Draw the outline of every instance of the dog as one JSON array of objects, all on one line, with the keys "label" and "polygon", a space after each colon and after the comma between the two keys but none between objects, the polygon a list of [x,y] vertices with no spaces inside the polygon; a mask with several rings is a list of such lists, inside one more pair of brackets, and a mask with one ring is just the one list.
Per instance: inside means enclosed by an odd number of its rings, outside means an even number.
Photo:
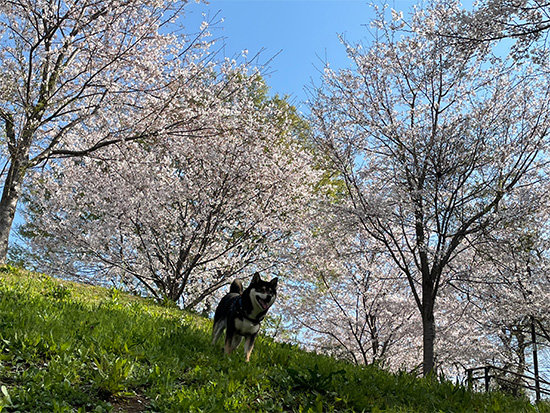
[{"label": "dog", "polygon": [[261,279],[259,273],[255,273],[248,287],[243,292],[243,285],[239,279],[235,279],[232,283],[228,294],[223,297],[217,307],[215,313],[212,334],[212,345],[216,344],[223,331],[226,330],[224,351],[229,355],[245,337],[244,349],[246,362],[249,362],[255,339],[260,329],[260,324],[276,298],[278,277],[274,278],[269,282]]}]

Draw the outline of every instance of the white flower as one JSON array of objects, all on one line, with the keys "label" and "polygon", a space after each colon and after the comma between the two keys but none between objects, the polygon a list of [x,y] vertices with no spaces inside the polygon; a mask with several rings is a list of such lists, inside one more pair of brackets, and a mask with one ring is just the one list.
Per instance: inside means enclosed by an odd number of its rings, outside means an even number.
[{"label": "white flower", "polygon": [[397,11],[392,8],[391,11],[392,21],[396,22],[402,20],[403,18],[403,12],[401,11]]}]

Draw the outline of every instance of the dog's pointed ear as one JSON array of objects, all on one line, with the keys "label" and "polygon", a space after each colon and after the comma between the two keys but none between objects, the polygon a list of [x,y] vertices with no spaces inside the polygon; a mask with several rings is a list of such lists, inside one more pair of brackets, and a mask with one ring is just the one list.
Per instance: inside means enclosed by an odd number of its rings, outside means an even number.
[{"label": "dog's pointed ear", "polygon": [[270,281],[270,283],[275,289],[277,287],[278,279],[278,277],[276,277],[274,278]]},{"label": "dog's pointed ear", "polygon": [[257,271],[253,276],[251,283],[253,283],[251,284],[257,283],[261,281],[260,275]]}]

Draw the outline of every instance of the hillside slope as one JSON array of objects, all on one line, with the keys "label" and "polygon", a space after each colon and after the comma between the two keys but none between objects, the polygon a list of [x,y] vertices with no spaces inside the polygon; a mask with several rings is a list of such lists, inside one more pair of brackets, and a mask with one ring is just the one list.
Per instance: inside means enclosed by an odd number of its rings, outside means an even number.
[{"label": "hillside slope", "polygon": [[210,344],[210,321],[174,308],[166,308],[146,299],[131,296],[116,290],[66,282],[10,267],[0,267],[0,411],[96,412],[111,411],[162,411],[182,412],[265,411],[326,412],[336,411],[399,412],[549,412],[548,406],[533,407],[528,402],[494,394],[476,394],[450,384],[415,378],[405,374],[392,375],[372,367],[359,367],[302,351],[293,346],[275,343],[266,337],[258,339],[249,364],[245,364],[241,348],[230,357],[223,356],[220,343],[215,349]]}]

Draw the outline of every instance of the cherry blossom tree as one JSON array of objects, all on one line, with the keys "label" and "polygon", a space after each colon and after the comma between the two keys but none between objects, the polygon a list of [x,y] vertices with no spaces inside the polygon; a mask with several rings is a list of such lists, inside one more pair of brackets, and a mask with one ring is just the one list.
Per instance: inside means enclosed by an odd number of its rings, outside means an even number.
[{"label": "cherry blossom tree", "polygon": [[434,371],[436,332],[435,308],[437,300],[451,273],[451,265],[486,234],[528,214],[532,203],[514,202],[517,192],[542,183],[547,175],[545,168],[549,120],[548,102],[549,84],[543,70],[485,53],[456,48],[456,44],[436,35],[429,35],[449,26],[458,29],[459,23],[451,18],[459,11],[458,6],[441,8],[436,5],[417,10],[405,24],[398,12],[393,12],[391,21],[385,21],[383,10],[375,22],[378,32],[367,46],[345,43],[353,68],[337,71],[325,68],[323,84],[312,96],[311,115],[314,138],[329,160],[326,168],[331,168],[344,180],[350,204],[347,218],[384,247],[386,252],[407,281],[422,320],[423,374]]},{"label": "cherry blossom tree", "polygon": [[[311,232],[305,236],[308,230],[302,230],[302,250],[292,270],[298,277],[299,282],[287,282],[283,287],[284,301],[281,306],[294,331],[301,331],[294,339],[308,348],[359,364],[376,364],[390,370],[417,372],[421,366],[422,344],[421,320],[415,306],[410,288],[385,248],[349,218],[350,202],[343,198],[341,182],[337,180],[324,185],[321,190],[326,195],[316,197],[315,208],[309,212],[308,227]],[[495,267],[496,256],[505,256],[503,250],[487,241],[465,251],[451,263],[448,275],[440,287],[435,313],[437,334],[435,344],[438,373],[450,377],[463,377],[465,369],[490,364],[517,368],[519,373],[518,351],[510,337],[508,325],[517,312],[524,313],[517,299],[503,310],[500,302],[508,300],[514,295],[508,288],[500,293],[501,288],[515,284]],[[487,274],[502,274],[488,279]],[[540,215],[530,219],[540,222]],[[508,230],[508,239],[515,239]]]},{"label": "cherry blossom tree", "polygon": [[188,126],[184,134],[168,131],[151,140],[125,142],[96,151],[86,158],[53,163],[35,182],[30,191],[26,231],[30,238],[30,244],[44,264],[72,275],[90,272],[95,281],[101,276],[161,299],[180,300],[185,308],[194,308],[236,276],[244,277],[250,271],[276,271],[277,265],[287,259],[293,248],[293,235],[301,224],[300,218],[307,205],[316,173],[311,167],[311,158],[295,134],[297,116],[293,108],[281,98],[267,98],[265,85],[257,71],[249,72],[246,66],[228,60],[220,65],[212,63],[200,76],[182,80],[185,85],[175,104],[163,113],[169,123],[178,121]]},{"label": "cherry blossom tree", "polygon": [[[526,215],[513,226],[504,227],[487,235],[485,242],[477,247],[473,255],[474,266],[462,276],[456,277],[454,286],[463,293],[463,301],[470,303],[477,308],[478,313],[484,312],[484,316],[469,317],[483,323],[484,330],[498,349],[490,362],[515,373],[510,380],[513,390],[517,391],[521,376],[530,371],[529,354],[533,345],[533,333],[540,349],[550,344],[550,338],[546,332],[550,321],[546,304],[550,298],[550,278],[548,270],[548,192],[538,193],[531,191],[529,195],[522,196],[522,202],[532,196],[538,205],[538,213]],[[492,273],[491,282],[486,282],[486,272]]]},{"label": "cherry blossom tree", "polygon": [[[521,58],[528,57],[537,60],[546,58],[546,35],[550,26],[550,2],[534,0],[484,0],[475,4],[472,10],[459,10],[455,18],[461,22],[460,26],[443,28],[438,34],[458,41],[462,47],[476,48],[496,41],[509,40],[513,42],[512,50],[515,58]],[[442,3],[442,7],[446,7],[446,3]]]},{"label": "cherry blossom tree", "polygon": [[[159,130],[185,126],[178,124],[167,125],[159,114],[178,91],[167,87],[185,71],[190,70],[190,62],[200,63],[200,42],[168,33],[167,26],[175,23],[186,2],[137,0],[91,1],[14,0],[0,2],[0,109],[3,191],[0,200],[0,262],[5,261],[9,236],[23,183],[29,171],[55,157],[81,156],[117,142],[147,138],[156,135]],[[90,131],[84,140],[82,134],[73,132],[77,128]]]},{"label": "cherry blossom tree", "polygon": [[[316,199],[317,209],[310,211],[309,229],[311,233],[307,234],[307,229],[301,230],[303,247],[293,269],[299,276],[297,282],[289,282],[282,286],[285,299],[281,305],[294,330],[300,331],[299,340],[305,347],[359,364],[375,364],[391,370],[413,370],[417,365],[421,341],[416,331],[419,322],[407,283],[398,274],[390,272],[391,266],[370,238],[349,223],[336,207],[329,202],[320,205]],[[341,206],[342,199],[336,204]]]}]

